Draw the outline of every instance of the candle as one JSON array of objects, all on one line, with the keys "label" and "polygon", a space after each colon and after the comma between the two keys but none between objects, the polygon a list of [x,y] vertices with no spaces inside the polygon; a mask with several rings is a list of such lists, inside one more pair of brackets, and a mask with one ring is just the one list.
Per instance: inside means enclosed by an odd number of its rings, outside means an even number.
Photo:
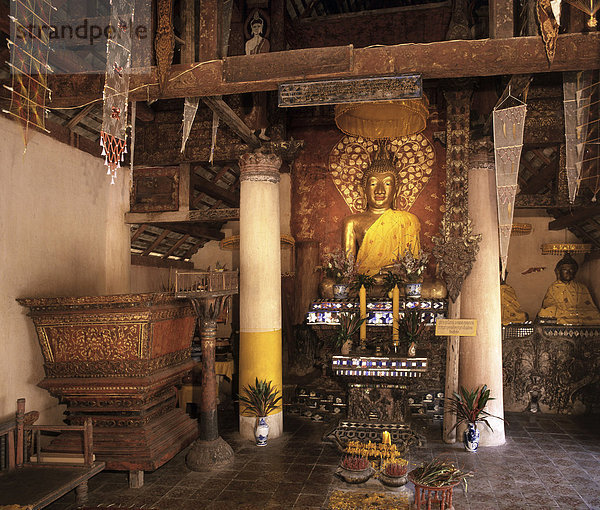
[{"label": "candle", "polygon": [[387,431],[383,431],[382,436],[382,443],[385,445],[391,445],[391,436],[389,432]]},{"label": "candle", "polygon": [[392,314],[393,322],[392,327],[392,338],[394,346],[397,346],[399,342],[399,290],[397,285],[395,285],[392,292]]},{"label": "candle", "polygon": [[[367,319],[366,294],[366,288],[362,284],[359,292],[360,306],[360,317]],[[361,347],[363,346],[366,340],[367,325],[365,320],[360,327],[360,337]]]}]

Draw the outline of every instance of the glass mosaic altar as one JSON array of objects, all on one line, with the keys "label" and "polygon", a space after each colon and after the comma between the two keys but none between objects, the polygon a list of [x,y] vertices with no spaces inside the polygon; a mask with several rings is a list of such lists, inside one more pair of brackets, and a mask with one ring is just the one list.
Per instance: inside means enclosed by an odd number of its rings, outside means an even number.
[{"label": "glass mosaic altar", "polygon": [[[312,325],[339,325],[339,314],[345,312],[358,313],[360,309],[358,301],[348,300],[317,300],[312,303],[307,316],[307,324]],[[399,315],[403,316],[405,310],[417,309],[421,311],[421,321],[427,326],[433,326],[438,318],[445,318],[447,314],[447,300],[433,300],[429,299],[419,300],[399,299]],[[392,300],[387,300],[367,302],[368,326],[392,326]]]}]

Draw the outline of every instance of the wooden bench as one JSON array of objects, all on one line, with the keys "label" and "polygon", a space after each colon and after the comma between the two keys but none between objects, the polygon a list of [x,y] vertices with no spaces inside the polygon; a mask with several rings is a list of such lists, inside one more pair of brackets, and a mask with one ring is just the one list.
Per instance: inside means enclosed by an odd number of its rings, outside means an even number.
[{"label": "wooden bench", "polygon": [[[17,404],[16,422],[0,424],[0,508],[5,505],[15,505],[32,510],[43,508],[72,490],[76,490],[78,506],[87,502],[87,481],[105,468],[105,462],[94,462],[92,420],[88,418],[83,426],[49,426],[33,425],[39,413],[25,413],[25,399],[18,399]],[[82,433],[82,451],[80,455],[67,455],[45,454],[42,448],[43,436],[64,431]]]}]

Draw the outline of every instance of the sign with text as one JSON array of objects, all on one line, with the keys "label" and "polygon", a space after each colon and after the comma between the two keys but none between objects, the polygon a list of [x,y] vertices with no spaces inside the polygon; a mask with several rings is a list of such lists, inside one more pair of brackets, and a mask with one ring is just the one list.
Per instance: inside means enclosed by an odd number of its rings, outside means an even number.
[{"label": "sign with text", "polygon": [[477,319],[446,319],[438,318],[436,322],[435,336],[476,336],[477,323]]}]

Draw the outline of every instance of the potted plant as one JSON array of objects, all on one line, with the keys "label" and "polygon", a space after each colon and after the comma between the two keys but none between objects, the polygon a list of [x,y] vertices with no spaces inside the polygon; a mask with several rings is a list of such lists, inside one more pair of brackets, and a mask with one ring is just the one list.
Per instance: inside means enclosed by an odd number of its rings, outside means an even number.
[{"label": "potted plant", "polygon": [[421,319],[420,312],[416,309],[406,309],[403,316],[399,318],[398,324],[399,332],[406,340],[408,344],[408,356],[413,358],[416,354],[416,345],[424,330],[424,325]]},{"label": "potted plant", "polygon": [[481,387],[478,387],[471,391],[461,386],[459,393],[454,392],[452,397],[447,399],[450,409],[456,413],[457,421],[451,430],[453,430],[461,424],[466,422],[467,426],[464,436],[464,443],[466,451],[476,452],[478,448],[480,433],[477,427],[477,422],[484,422],[493,432],[493,429],[487,419],[489,417],[497,418],[503,420],[503,418],[493,415],[486,411],[485,408],[488,402],[495,399],[490,396],[490,391],[485,384]]},{"label": "potted plant", "polygon": [[346,455],[342,460],[339,467],[337,468],[336,472],[342,479],[348,483],[362,483],[367,481],[373,474],[374,470],[367,457]]},{"label": "potted plant", "polygon": [[423,504],[425,508],[432,508],[431,504],[440,502],[440,510],[452,509],[452,496],[453,488],[460,483],[463,482],[465,493],[467,489],[466,477],[473,476],[471,472],[462,471],[452,463],[444,459],[434,458],[433,460],[423,463],[418,467],[408,473],[408,480],[415,485],[415,499],[416,509],[419,510]]},{"label": "potted plant", "polygon": [[244,410],[254,415],[257,419],[257,424],[255,430],[256,446],[266,446],[269,430],[269,426],[265,418],[277,408],[281,399],[280,392],[273,386],[271,381],[259,380],[257,377],[254,386],[250,383],[244,388],[239,396],[239,401],[245,406]]},{"label": "potted plant", "polygon": [[376,282],[375,277],[371,276],[367,274],[360,273],[356,273],[353,277],[350,286],[351,291],[356,295],[360,290],[361,286],[364,286],[367,293],[375,286]]},{"label": "potted plant", "polygon": [[402,277],[400,273],[391,270],[384,273],[383,283],[383,287],[384,295],[388,297],[388,298],[392,298],[392,292],[395,286],[398,286],[399,290],[401,288],[404,282]]},{"label": "potted plant", "polygon": [[379,479],[385,486],[398,487],[405,485],[407,481],[408,463],[406,460],[398,458],[390,462],[386,463],[379,475]]},{"label": "potted plant", "polygon": [[359,330],[366,318],[361,318],[358,313],[352,313],[344,312],[339,314],[339,326],[334,337],[334,342],[336,350],[340,350],[343,355],[348,355],[352,347],[352,338]]}]

